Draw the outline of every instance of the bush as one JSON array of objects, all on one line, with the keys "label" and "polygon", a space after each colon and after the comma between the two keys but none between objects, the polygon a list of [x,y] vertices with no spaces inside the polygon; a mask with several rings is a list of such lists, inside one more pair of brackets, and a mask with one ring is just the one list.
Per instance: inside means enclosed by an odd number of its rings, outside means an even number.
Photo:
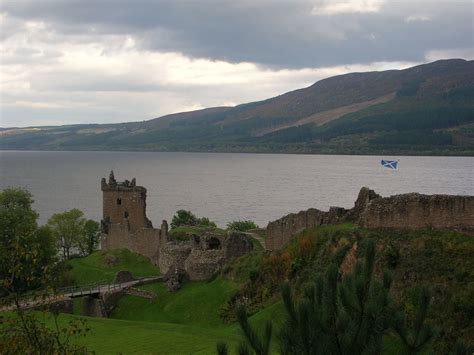
[{"label": "bush", "polygon": [[181,209],[176,212],[172,219],[171,224],[171,230],[180,226],[203,226],[216,227],[215,223],[211,221],[206,217],[199,218],[194,215],[191,211],[183,210]]},{"label": "bush", "polygon": [[233,221],[228,223],[227,225],[227,229],[230,230],[240,231],[245,232],[249,230],[258,228],[258,226],[254,221],[250,220],[241,220],[243,221],[237,220],[239,221]]}]

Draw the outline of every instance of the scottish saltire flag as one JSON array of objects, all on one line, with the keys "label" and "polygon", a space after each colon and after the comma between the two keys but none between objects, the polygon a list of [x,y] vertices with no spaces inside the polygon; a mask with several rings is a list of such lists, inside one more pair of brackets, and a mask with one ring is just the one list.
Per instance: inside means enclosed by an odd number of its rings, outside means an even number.
[{"label": "scottish saltire flag", "polygon": [[386,168],[393,169],[397,169],[398,163],[398,161],[394,160],[381,160],[381,165]]}]

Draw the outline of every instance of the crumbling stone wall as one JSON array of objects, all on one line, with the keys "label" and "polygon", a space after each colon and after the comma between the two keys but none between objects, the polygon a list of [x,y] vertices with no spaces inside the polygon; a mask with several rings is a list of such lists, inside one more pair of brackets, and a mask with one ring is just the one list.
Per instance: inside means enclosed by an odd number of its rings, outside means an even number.
[{"label": "crumbling stone wall", "polygon": [[194,236],[190,240],[182,241],[178,241],[170,239],[165,243],[163,243],[160,252],[160,257],[159,266],[162,273],[166,274],[171,270],[172,273],[182,273],[189,279],[193,281],[207,280],[217,273],[228,259],[241,256],[253,250],[253,245],[251,239],[243,233],[235,232],[230,232],[225,235],[216,234],[208,232],[200,236]]},{"label": "crumbling stone wall", "polygon": [[424,195],[416,193],[409,193],[411,194],[397,195],[385,198],[378,198],[370,201],[360,215],[359,224],[364,227],[369,228],[401,228],[414,229],[427,228],[467,230],[474,230],[474,196],[429,195]]},{"label": "crumbling stone wall", "polygon": [[333,207],[327,212],[311,209],[294,214],[290,214],[268,224],[265,244],[266,250],[277,250],[283,247],[292,237],[305,229],[326,224],[355,223],[367,228],[381,228],[416,229],[423,228],[454,229],[466,231],[474,231],[474,196],[436,195],[424,195],[416,193],[404,194],[387,197],[382,197],[366,187],[362,187],[353,208],[349,210]]},{"label": "crumbling stone wall", "polygon": [[267,233],[265,241],[265,248],[268,250],[277,250],[281,248],[290,240],[292,236],[306,229],[325,224],[333,224],[347,222],[347,210],[340,208],[333,207],[327,212],[312,208],[305,211],[301,211],[296,214],[290,214],[268,224],[267,229]]}]

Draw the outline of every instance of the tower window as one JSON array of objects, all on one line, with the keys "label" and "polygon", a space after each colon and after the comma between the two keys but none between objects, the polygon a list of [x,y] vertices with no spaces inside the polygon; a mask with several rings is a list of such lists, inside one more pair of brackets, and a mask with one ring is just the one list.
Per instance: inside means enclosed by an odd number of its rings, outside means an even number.
[{"label": "tower window", "polygon": [[124,218],[128,218],[129,215],[127,211],[125,211],[124,214]]},{"label": "tower window", "polygon": [[121,198],[117,198],[117,205],[121,205],[122,203],[122,199]]}]

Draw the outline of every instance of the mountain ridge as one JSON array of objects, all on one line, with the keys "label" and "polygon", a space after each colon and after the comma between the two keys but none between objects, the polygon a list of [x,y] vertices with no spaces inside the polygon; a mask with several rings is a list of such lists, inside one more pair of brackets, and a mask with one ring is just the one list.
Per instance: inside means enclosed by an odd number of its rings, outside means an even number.
[{"label": "mountain ridge", "polygon": [[247,103],[231,107],[215,107],[167,115],[145,121],[110,124],[88,124],[51,127],[5,128],[0,131],[0,149],[98,150],[207,151],[366,154],[391,152],[405,154],[474,155],[474,62],[461,59],[451,59],[438,61],[405,69],[345,74],[323,79],[305,88],[297,89],[265,100]]}]

